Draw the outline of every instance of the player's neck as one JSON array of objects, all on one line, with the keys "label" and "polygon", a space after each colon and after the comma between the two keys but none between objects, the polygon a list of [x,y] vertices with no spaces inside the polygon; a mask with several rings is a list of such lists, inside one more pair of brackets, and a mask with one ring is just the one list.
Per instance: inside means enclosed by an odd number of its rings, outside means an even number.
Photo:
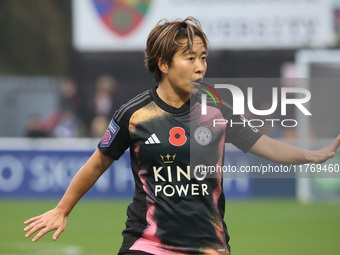
[{"label": "player's neck", "polygon": [[178,108],[182,107],[190,98],[190,93],[184,93],[180,94],[175,91],[171,86],[168,86],[165,84],[160,83],[156,91],[160,99],[163,101],[167,104],[173,107]]}]

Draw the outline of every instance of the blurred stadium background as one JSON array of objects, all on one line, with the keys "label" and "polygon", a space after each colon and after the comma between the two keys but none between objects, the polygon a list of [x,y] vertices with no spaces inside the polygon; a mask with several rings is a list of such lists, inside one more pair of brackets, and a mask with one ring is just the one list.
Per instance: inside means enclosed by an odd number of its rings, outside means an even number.
[{"label": "blurred stadium background", "polygon": [[[263,132],[278,139],[283,139],[306,148],[317,148],[329,143],[340,132],[340,0],[153,0],[110,1],[98,0],[1,0],[0,5],[0,223],[0,254],[116,254],[122,239],[121,231],[124,227],[126,208],[133,194],[134,186],[129,167],[128,152],[109,169],[73,211],[67,229],[58,242],[53,242],[49,236],[34,244],[24,238],[24,220],[55,206],[75,173],[91,154],[107,126],[109,120],[115,110],[133,96],[155,85],[153,79],[143,66],[143,53],[147,34],[161,18],[173,19],[193,16],[199,19],[211,42],[211,52],[208,58],[207,78],[276,79],[275,87],[300,86],[310,89],[312,98],[308,106],[313,116],[305,119],[291,109],[288,118],[296,118],[300,124],[297,128],[274,129],[262,128]],[[340,181],[338,174],[333,178],[246,178],[225,179],[224,187],[227,198],[226,220],[230,230],[233,254],[271,255],[290,254],[296,255],[339,254],[340,218]],[[246,155],[229,147],[226,161],[236,165],[264,163],[251,155]],[[260,105],[268,100],[269,87],[263,85],[255,100]],[[340,156],[338,152],[332,163],[340,165]]]}]

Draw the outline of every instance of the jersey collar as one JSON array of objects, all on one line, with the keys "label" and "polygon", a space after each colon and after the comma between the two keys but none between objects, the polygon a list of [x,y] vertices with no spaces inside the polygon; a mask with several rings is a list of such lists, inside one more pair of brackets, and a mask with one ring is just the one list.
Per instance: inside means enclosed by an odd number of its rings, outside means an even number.
[{"label": "jersey collar", "polygon": [[150,94],[152,98],[159,107],[165,111],[170,113],[177,114],[186,113],[184,112],[190,111],[190,100],[193,100],[193,98],[190,99],[179,108],[175,108],[175,107],[169,105],[162,100],[158,95],[156,91],[156,90],[158,86],[154,86],[150,91]]}]

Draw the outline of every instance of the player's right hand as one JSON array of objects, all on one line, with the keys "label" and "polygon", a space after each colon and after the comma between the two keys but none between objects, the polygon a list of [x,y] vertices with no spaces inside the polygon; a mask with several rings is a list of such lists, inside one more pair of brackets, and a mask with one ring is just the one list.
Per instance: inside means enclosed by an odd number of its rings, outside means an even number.
[{"label": "player's right hand", "polygon": [[64,215],[66,214],[61,210],[57,208],[55,208],[39,216],[34,217],[24,222],[24,224],[29,225],[23,229],[25,230],[23,231],[27,232],[25,236],[27,238],[29,237],[39,230],[41,231],[31,240],[34,242],[38,240],[47,233],[51,231],[56,230],[56,231],[53,235],[53,240],[56,241],[65,228],[67,223],[67,219],[68,215]]}]

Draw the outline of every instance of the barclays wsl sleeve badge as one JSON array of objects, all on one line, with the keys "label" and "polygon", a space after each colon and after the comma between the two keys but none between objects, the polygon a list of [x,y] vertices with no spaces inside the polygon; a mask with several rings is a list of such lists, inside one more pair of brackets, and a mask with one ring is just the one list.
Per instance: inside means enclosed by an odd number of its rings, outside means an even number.
[{"label": "barclays wsl sleeve badge", "polygon": [[103,137],[102,138],[101,143],[101,147],[109,147],[113,140],[117,134],[120,128],[114,121],[113,119],[112,119]]}]

